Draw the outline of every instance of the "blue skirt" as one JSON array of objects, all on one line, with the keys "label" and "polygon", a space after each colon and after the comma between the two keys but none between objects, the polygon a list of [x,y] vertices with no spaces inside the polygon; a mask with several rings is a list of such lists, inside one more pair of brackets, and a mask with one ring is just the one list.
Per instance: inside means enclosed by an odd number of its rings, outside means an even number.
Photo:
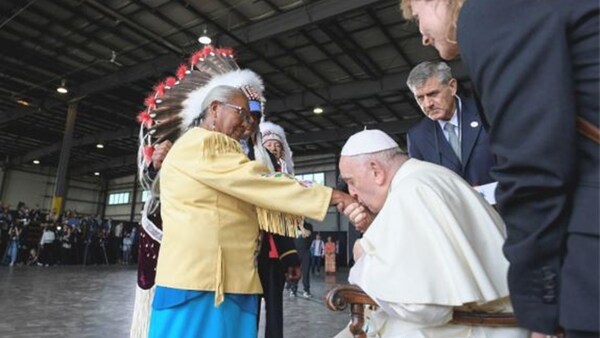
[{"label": "blue skirt", "polygon": [[224,300],[218,308],[214,306],[214,292],[202,292],[195,297],[171,307],[153,306],[149,332],[149,338],[200,338],[204,337],[217,338],[257,338],[257,317],[256,310],[250,311],[244,303],[240,304],[239,298],[251,298],[251,303],[257,303],[257,295],[233,295],[225,294]]}]

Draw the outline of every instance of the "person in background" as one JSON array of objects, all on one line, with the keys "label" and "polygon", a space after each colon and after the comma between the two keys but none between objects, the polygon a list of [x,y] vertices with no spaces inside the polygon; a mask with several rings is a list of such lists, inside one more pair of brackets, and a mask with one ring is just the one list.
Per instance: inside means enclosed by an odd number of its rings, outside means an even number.
[{"label": "person in background", "polygon": [[120,262],[121,264],[121,255],[124,226],[122,222],[119,222],[118,224],[114,226],[113,230],[113,234],[111,237],[112,244],[111,242],[112,255],[115,259],[115,263],[119,264]]},{"label": "person in background", "polygon": [[55,264],[55,246],[56,236],[52,226],[47,223],[43,228],[43,232],[40,241],[39,265],[49,266]]},{"label": "person in background", "polygon": [[67,223],[63,227],[62,232],[59,237],[60,247],[60,261],[62,265],[68,265],[73,264],[73,232],[71,227]]},{"label": "person in background", "polygon": [[9,229],[8,234],[9,238],[9,242],[7,250],[7,253],[10,258],[9,265],[14,266],[17,261],[21,234],[21,229],[16,225],[12,225]]},{"label": "person in background", "polygon": [[[312,224],[305,221],[301,232],[300,232],[295,240],[295,246],[301,261],[301,276],[303,287],[302,297],[307,298],[311,298],[312,296],[310,292],[310,262],[311,258],[310,251],[310,246],[311,242],[310,239],[313,229]],[[290,280],[290,296],[296,296],[298,289],[298,280]]]},{"label": "person in background", "polygon": [[327,236],[327,241],[324,246],[325,264],[324,270],[326,274],[334,274],[336,271],[336,243],[333,241],[331,236]]},{"label": "person in background", "polygon": [[[292,238],[262,231],[262,245],[258,260],[258,269],[265,301],[266,320],[265,331],[265,338],[283,338],[283,294],[286,278],[293,283],[297,283],[300,277],[300,260]],[[294,176],[294,164],[292,158],[292,152],[288,144],[284,129],[279,125],[266,121],[262,121],[259,126],[260,133],[262,137],[262,145],[268,150],[274,171]]]},{"label": "person in background", "polygon": [[37,264],[38,262],[38,256],[37,251],[35,248],[31,248],[29,251],[27,260],[26,261],[26,265],[28,266],[32,266]]},{"label": "person in background", "polygon": [[496,162],[489,145],[489,137],[483,126],[475,101],[471,98],[457,95],[458,82],[452,76],[450,67],[444,62],[435,62],[427,61],[419,64],[412,69],[407,80],[407,85],[412,92],[419,106],[426,117],[410,129],[407,134],[408,150],[410,157],[441,165],[455,172],[473,186],[483,185],[494,181],[490,175],[491,168]]},{"label": "person in background", "polygon": [[402,0],[401,6],[404,18],[418,22],[423,44],[435,47],[442,58],[448,60],[460,57],[468,72],[488,124],[492,150],[499,162],[492,170],[492,177],[497,180],[496,197],[498,208],[507,225],[507,239],[503,250],[510,263],[508,279],[516,316],[520,324],[536,332],[535,337],[557,334],[565,330],[567,337],[598,337],[600,330],[600,233],[598,225],[600,221],[600,153],[599,149],[600,135],[600,3],[596,0],[562,1],[505,0],[499,1],[472,0],[436,1]]},{"label": "person in background", "polygon": [[124,236],[123,235],[122,250],[123,255],[122,258],[122,263],[123,265],[127,265],[131,264],[131,254],[133,241],[131,232],[126,232]]},{"label": "person in background", "polygon": [[316,234],[315,238],[312,242],[310,247],[311,259],[311,272],[314,274],[319,275],[320,273],[322,258],[324,255],[324,244],[321,238],[320,234]]}]

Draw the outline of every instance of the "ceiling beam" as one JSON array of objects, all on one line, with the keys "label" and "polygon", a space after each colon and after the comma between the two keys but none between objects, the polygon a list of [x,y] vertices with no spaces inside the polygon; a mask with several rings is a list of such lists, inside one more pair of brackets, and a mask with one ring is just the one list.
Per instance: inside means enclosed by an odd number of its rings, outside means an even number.
[{"label": "ceiling beam", "polygon": [[77,96],[81,97],[111,89],[117,87],[126,85],[129,83],[151,77],[157,77],[163,74],[167,71],[175,71],[175,69],[183,60],[180,56],[172,54],[167,54],[146,62],[140,63],[136,65],[100,78],[81,85],[74,89]]},{"label": "ceiling beam", "polygon": [[[339,16],[347,12],[362,8],[369,5],[373,5],[383,0],[346,0],[342,1],[336,0],[324,0],[302,6],[297,8],[258,22],[254,24],[236,29],[232,33],[239,38],[246,44],[268,38],[285,32],[297,30],[304,26]],[[238,44],[232,39],[225,36],[219,40],[224,45],[230,46]]]},{"label": "ceiling beam", "polygon": [[[133,137],[137,136],[139,131],[139,127],[132,128],[124,128],[117,130],[101,132],[101,133],[85,136],[72,141],[71,147],[85,146],[85,145],[101,143],[108,141]],[[10,164],[14,166],[47,156],[48,156],[61,150],[62,142],[57,142],[48,146],[36,149],[21,156],[11,159]]]},{"label": "ceiling beam", "polygon": [[[266,114],[279,117],[277,113],[292,110],[307,109],[319,105],[323,105],[329,102],[363,98],[376,95],[388,91],[402,91],[408,89],[406,83],[407,73],[398,73],[384,76],[377,80],[370,80],[354,81],[346,84],[336,85],[314,90],[320,94],[318,96],[310,92],[306,92],[289,95],[283,98],[268,100],[266,106]],[[73,140],[73,147],[136,136],[140,128],[133,127],[131,128],[124,128],[114,131],[109,131],[80,138]],[[48,155],[60,150],[60,142],[35,150],[22,156],[12,160],[11,164],[15,165]],[[453,70],[453,76],[459,80],[463,80],[467,78],[466,72],[459,62],[452,62],[450,65]],[[328,101],[323,100],[324,96]]]},{"label": "ceiling beam", "polygon": [[[242,43],[247,44],[274,36],[288,31],[292,31],[315,22],[322,21],[359,8],[381,2],[381,0],[324,0],[313,4],[306,5],[246,26],[231,31],[229,35],[225,35],[219,38],[219,44],[224,46],[233,47],[239,46],[241,43],[232,38],[231,35],[238,37]],[[174,71],[182,60],[178,55],[169,54],[160,57],[98,79],[82,85],[77,89],[77,94],[83,96],[106,90],[152,76],[158,76],[168,71]],[[92,4],[100,6],[96,1],[87,1]]]},{"label": "ceiling beam", "polygon": [[[286,137],[290,145],[300,145],[324,142],[345,141],[352,135],[364,129],[363,125],[355,127],[341,128],[333,130],[325,130],[296,134],[291,134]],[[406,131],[416,123],[422,119],[420,118],[415,118],[413,119],[378,123],[367,125],[368,129],[379,129],[389,134],[395,134],[406,133]]]},{"label": "ceiling beam", "polygon": [[114,158],[107,161],[103,161],[92,163],[87,165],[79,166],[75,168],[69,170],[69,176],[78,176],[87,174],[92,173],[97,171],[100,172],[107,169],[124,166],[128,166],[136,163],[137,159],[137,154],[132,155],[127,155],[119,157]]},{"label": "ceiling beam", "polygon": [[[323,142],[346,141],[351,135],[364,129],[361,125],[356,127],[344,128],[333,130],[326,130],[288,135],[288,141],[291,146],[300,145]],[[137,154],[118,157],[107,161],[97,162],[75,168],[70,171],[70,175],[77,176],[91,173],[97,171],[102,171],[107,169],[135,164],[137,160]],[[420,120],[420,118],[414,118],[414,119],[398,121],[379,123],[368,125],[369,129],[380,129],[391,135],[404,133],[412,126]]]},{"label": "ceiling beam", "polygon": [[[295,94],[279,99],[268,100],[266,106],[266,111],[269,115],[277,112],[293,109],[300,109],[324,104],[328,101],[333,101],[363,98],[389,91],[399,91],[408,90],[406,83],[408,72],[404,72],[381,76],[379,79],[354,81],[347,83],[314,90],[318,95],[308,92],[304,92]],[[466,71],[460,62],[449,62],[454,78],[460,81],[468,78]],[[323,98],[326,98],[326,102]]]}]

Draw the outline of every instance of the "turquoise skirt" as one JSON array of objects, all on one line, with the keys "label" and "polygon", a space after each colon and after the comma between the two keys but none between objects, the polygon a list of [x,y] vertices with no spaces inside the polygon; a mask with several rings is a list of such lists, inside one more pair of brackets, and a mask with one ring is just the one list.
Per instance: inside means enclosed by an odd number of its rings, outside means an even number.
[{"label": "turquoise skirt", "polygon": [[[200,292],[182,302],[178,301],[176,305],[166,307],[158,303],[163,303],[155,298],[152,310],[149,333],[149,338],[200,338],[204,337],[217,338],[257,338],[257,307],[258,297],[254,295],[235,295],[225,294],[224,300],[218,308],[214,306],[214,292]],[[172,303],[173,298],[169,297]]]}]

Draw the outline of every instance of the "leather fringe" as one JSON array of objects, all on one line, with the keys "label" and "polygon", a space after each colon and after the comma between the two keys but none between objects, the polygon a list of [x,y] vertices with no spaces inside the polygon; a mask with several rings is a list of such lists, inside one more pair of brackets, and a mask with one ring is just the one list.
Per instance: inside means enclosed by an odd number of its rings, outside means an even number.
[{"label": "leather fringe", "polygon": [[149,333],[149,329],[151,313],[151,307],[154,296],[156,286],[146,290],[145,290],[136,285],[136,291],[134,307],[130,332],[130,338],[147,338]]},{"label": "leather fringe", "polygon": [[267,232],[283,236],[296,238],[302,228],[303,222],[303,217],[277,211],[274,211],[258,207],[256,208],[259,226],[260,229]]},{"label": "leather fringe", "polygon": [[202,152],[203,157],[207,158],[211,158],[216,156],[219,154],[231,152],[243,153],[240,143],[229,137],[224,134],[219,133],[215,132],[211,132],[203,141]]}]

